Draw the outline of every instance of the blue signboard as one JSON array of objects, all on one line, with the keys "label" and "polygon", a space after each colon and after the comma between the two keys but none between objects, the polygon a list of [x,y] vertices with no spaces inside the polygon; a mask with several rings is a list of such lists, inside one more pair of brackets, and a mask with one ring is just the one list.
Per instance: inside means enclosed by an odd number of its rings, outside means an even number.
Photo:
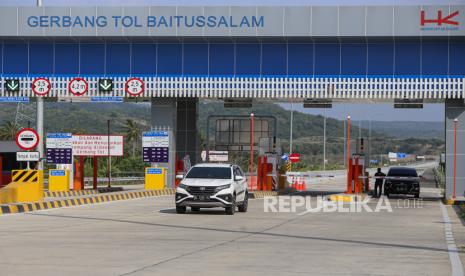
[{"label": "blue signboard", "polygon": [[113,97],[111,96],[107,97],[101,96],[97,96],[95,97],[91,97],[91,102],[124,102],[123,97]]},{"label": "blue signboard", "polygon": [[147,174],[162,174],[162,169],[158,169],[152,168],[151,169],[147,169]]},{"label": "blue signboard", "polygon": [[67,173],[63,170],[51,170],[50,174],[52,175],[50,176],[65,176],[66,174]]},{"label": "blue signboard", "polygon": [[0,97],[0,103],[29,103],[29,97]]},{"label": "blue signboard", "polygon": [[406,155],[408,154],[404,153],[397,153],[397,158],[401,159],[406,158]]}]

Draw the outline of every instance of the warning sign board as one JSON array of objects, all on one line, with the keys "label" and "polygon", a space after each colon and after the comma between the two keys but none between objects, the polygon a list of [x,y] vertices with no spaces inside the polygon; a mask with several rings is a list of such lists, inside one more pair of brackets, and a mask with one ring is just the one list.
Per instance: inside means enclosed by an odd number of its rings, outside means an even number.
[{"label": "warning sign board", "polygon": [[88,83],[82,78],[74,78],[69,82],[68,87],[69,92],[76,96],[80,96],[86,93],[88,89]]},{"label": "warning sign board", "polygon": [[43,96],[48,94],[51,90],[51,84],[49,80],[45,78],[36,78],[32,83],[32,90],[36,95]]},{"label": "warning sign board", "polygon": [[[108,135],[72,135],[72,151],[74,156],[108,156]],[[110,135],[110,156],[123,156],[124,150],[124,141],[123,136],[119,135]]]},{"label": "warning sign board", "polygon": [[141,79],[137,78],[130,78],[132,79],[128,79],[125,84],[125,92],[133,96],[137,96],[143,93],[145,89],[145,85],[143,81]]}]

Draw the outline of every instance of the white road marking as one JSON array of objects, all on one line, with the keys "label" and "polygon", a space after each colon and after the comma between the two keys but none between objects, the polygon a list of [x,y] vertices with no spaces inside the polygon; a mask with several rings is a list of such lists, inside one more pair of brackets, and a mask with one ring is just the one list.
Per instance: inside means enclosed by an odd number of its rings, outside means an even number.
[{"label": "white road marking", "polygon": [[457,276],[462,276],[464,275],[463,268],[455,241],[453,237],[451,222],[451,221],[448,215],[447,210],[444,204],[440,203],[441,210],[445,225],[444,230],[447,243],[447,246],[450,260],[452,269],[452,274],[450,275]]}]

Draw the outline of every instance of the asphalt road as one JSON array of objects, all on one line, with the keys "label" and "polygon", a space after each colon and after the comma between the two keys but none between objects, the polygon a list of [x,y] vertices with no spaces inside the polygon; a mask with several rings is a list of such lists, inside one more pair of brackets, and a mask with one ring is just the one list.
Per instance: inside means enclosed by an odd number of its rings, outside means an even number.
[{"label": "asphalt road", "polygon": [[[172,196],[122,201],[42,211],[29,214],[0,216],[0,275],[246,275],[450,275],[452,270],[444,232],[444,221],[436,190],[431,189],[422,195],[427,197],[420,208],[405,208],[407,203],[412,204],[413,200],[391,199],[392,212],[368,213],[309,213],[298,215],[305,210],[300,208],[294,213],[280,213],[264,212],[264,200],[251,200],[249,212],[227,216],[220,210],[209,210],[198,213],[175,214]],[[369,206],[374,207],[376,203],[372,201]]]}]

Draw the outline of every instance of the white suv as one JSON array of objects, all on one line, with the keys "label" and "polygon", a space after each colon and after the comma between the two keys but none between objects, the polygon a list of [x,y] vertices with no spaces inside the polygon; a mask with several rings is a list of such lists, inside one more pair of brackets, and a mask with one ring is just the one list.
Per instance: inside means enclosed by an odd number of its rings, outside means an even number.
[{"label": "white suv", "polygon": [[175,200],[177,213],[185,213],[188,205],[192,211],[198,211],[202,208],[224,207],[227,214],[233,215],[237,206],[240,212],[246,212],[248,205],[248,185],[244,174],[240,167],[236,165],[226,164],[218,164],[206,163],[193,166],[189,171],[185,177],[181,175],[176,176],[177,180],[183,178],[176,190]]}]

